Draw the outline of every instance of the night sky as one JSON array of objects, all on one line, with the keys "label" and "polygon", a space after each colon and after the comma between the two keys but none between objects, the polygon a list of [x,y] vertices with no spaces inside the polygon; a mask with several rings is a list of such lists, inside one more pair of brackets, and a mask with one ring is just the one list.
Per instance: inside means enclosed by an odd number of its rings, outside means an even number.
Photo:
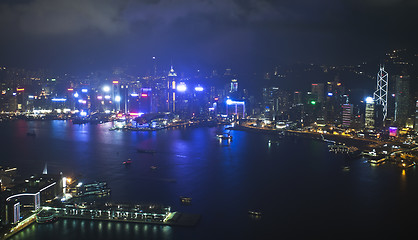
[{"label": "night sky", "polygon": [[0,4],[0,65],[34,68],[45,68],[71,72],[100,70],[115,66],[133,66],[142,71],[150,70],[152,56],[156,56],[161,65],[170,64],[191,68],[222,68],[229,67],[254,71],[268,69],[277,64],[284,64],[297,62],[335,64],[348,64],[381,57],[389,50],[395,48],[405,48],[416,50],[415,44],[418,40],[417,24],[418,20],[418,1],[394,0],[285,0],[279,1],[259,0],[71,0],[2,0]]}]

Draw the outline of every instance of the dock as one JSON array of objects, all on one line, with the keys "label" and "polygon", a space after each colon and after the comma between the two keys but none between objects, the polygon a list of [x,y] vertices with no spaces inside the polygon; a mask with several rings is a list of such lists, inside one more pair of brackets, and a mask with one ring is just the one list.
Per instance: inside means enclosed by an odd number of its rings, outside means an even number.
[{"label": "dock", "polygon": [[134,206],[111,206],[95,208],[86,208],[66,207],[62,208],[56,207],[42,207],[42,209],[51,212],[55,212],[55,217],[59,219],[73,219],[96,220],[103,221],[124,222],[135,223],[150,224],[174,226],[179,226],[192,227],[197,225],[200,218],[200,214],[193,214],[177,212],[171,212],[169,208],[147,208],[149,209],[138,208]]}]

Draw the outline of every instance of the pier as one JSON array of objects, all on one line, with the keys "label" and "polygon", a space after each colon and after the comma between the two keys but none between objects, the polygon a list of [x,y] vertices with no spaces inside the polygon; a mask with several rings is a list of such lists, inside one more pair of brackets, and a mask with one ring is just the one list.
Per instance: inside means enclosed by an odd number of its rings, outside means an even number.
[{"label": "pier", "polygon": [[196,226],[200,218],[200,214],[195,214],[176,212],[171,212],[170,207],[161,207],[153,205],[119,205],[105,204],[106,205],[92,207],[80,205],[61,207],[54,207],[44,206],[35,211],[28,217],[20,221],[14,226],[10,230],[2,239],[8,239],[18,232],[35,222],[42,223],[47,223],[59,219],[76,219],[85,220],[104,221],[147,224],[174,226],[191,227]]},{"label": "pier", "polygon": [[138,223],[153,224],[175,226],[186,226],[190,227],[195,226],[200,218],[201,215],[176,212],[171,212],[169,207],[163,208],[157,208],[151,205],[144,208],[138,205],[134,206],[122,205],[114,205],[110,206],[105,206],[92,208],[88,207],[84,208],[76,207],[42,207],[42,211],[47,211],[52,215],[57,218],[93,220],[123,222]]}]

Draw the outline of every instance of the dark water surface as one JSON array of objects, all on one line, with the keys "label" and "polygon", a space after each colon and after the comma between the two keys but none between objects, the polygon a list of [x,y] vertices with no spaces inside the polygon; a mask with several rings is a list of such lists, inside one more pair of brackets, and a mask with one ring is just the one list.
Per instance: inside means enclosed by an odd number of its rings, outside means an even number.
[{"label": "dark water surface", "polygon": [[[111,123],[99,125],[74,125],[70,122],[62,121],[27,122],[17,121],[1,124],[0,129],[1,165],[17,167],[23,176],[33,173],[41,173],[47,161],[49,174],[62,172],[66,175],[82,175],[81,179],[86,182],[97,180],[106,181],[112,190],[111,202],[156,203],[172,206],[177,211],[202,214],[201,220],[196,227],[190,228],[80,220],[60,220],[54,223],[41,225],[34,224],[16,235],[11,239],[240,239],[324,239],[398,237],[414,235],[417,224],[418,176],[415,167],[404,171],[388,164],[375,167],[370,166],[364,159],[348,160],[330,153],[325,143],[313,140],[292,138],[281,139],[276,136],[231,130],[233,138],[231,144],[220,143],[216,136],[223,128],[194,128],[148,132],[132,132],[110,131]],[[192,197],[192,206],[181,206],[179,196]],[[259,220],[248,216],[248,210],[260,210],[263,214]],[[137,153],[136,148],[157,150],[156,154]],[[129,158],[134,162],[127,168],[121,163]],[[36,137],[28,137],[25,133],[36,131]],[[157,166],[156,170],[151,170],[150,166]],[[342,170],[347,165],[350,171]]]}]

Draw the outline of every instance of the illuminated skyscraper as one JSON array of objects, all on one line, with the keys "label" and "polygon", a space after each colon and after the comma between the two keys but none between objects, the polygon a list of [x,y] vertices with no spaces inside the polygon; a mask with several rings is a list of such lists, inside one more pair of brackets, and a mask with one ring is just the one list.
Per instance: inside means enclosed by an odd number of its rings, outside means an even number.
[{"label": "illuminated skyscraper", "polygon": [[374,128],[374,122],[375,124],[374,117],[374,101],[372,97],[367,97],[366,100],[365,118],[365,128],[372,129]]},{"label": "illuminated skyscraper", "polygon": [[377,85],[376,90],[374,93],[374,99],[376,103],[376,105],[381,105],[382,107],[383,112],[382,113],[382,118],[384,119],[378,119],[383,122],[386,119],[387,115],[388,85],[388,73],[385,71],[383,66],[380,66],[380,70],[377,74]]},{"label": "illuminated skyscraper", "polygon": [[171,66],[171,68],[168,74],[167,87],[167,111],[171,112],[175,112],[176,90],[176,81],[177,75],[173,68],[173,66]]},{"label": "illuminated skyscraper", "polygon": [[396,87],[395,88],[395,122],[398,126],[399,127],[404,127],[407,119],[409,117],[410,109],[410,78],[407,74],[406,76],[395,76]]},{"label": "illuminated skyscraper", "polygon": [[232,79],[231,82],[230,92],[237,92],[238,90],[238,83],[237,79]]},{"label": "illuminated skyscraper", "polygon": [[347,103],[342,105],[342,126],[347,128],[351,126],[351,121],[353,113],[353,105]]}]

